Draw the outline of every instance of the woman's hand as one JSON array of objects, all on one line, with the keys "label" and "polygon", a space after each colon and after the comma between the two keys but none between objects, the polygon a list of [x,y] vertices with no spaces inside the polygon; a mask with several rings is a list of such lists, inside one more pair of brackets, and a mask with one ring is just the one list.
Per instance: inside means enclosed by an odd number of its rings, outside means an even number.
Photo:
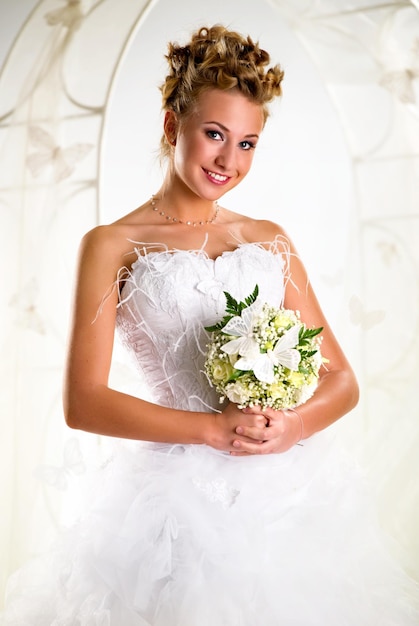
[{"label": "woman's hand", "polygon": [[[229,403],[221,413],[213,414],[213,421],[210,435],[207,439],[207,444],[216,449],[233,453],[238,449],[241,450],[240,446],[245,444],[253,446],[257,446],[263,443],[262,435],[265,435],[265,427],[268,422],[267,418],[259,412],[245,412],[237,407],[235,403]],[[243,432],[238,431],[243,428]]]},{"label": "woman's hand", "polygon": [[[303,424],[299,413],[293,410],[276,410],[269,408],[253,407],[242,409],[243,420],[235,429],[237,436],[234,440],[232,455],[238,456],[250,454],[268,454],[285,452],[301,440],[303,432]],[[247,422],[249,416],[257,418],[254,424]]]}]

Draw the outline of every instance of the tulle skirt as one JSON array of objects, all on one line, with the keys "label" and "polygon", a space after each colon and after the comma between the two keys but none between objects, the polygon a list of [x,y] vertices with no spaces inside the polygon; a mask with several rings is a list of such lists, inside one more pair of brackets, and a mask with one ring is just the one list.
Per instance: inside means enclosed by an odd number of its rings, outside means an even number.
[{"label": "tulle skirt", "polygon": [[64,532],[52,550],[21,569],[10,581],[7,606],[1,622],[5,626],[405,626],[419,625],[419,614],[414,607],[419,591],[393,558],[393,549],[378,527],[360,473],[342,454],[326,430],[284,454],[253,457],[232,457],[204,446],[147,444],[120,447],[112,460],[98,472],[90,497],[90,506],[80,521]]}]

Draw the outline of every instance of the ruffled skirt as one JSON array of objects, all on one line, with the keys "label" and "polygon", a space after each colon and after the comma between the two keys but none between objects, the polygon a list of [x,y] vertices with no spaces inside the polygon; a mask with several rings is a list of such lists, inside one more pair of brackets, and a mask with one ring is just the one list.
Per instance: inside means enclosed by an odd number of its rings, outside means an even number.
[{"label": "ruffled skirt", "polygon": [[419,596],[417,587],[391,557],[392,549],[379,531],[360,474],[341,454],[326,430],[284,454],[254,457],[232,457],[204,446],[141,444],[131,447],[124,446],[97,476],[90,507],[80,521],[63,534],[52,551],[21,569],[10,581],[7,605],[1,623],[5,626],[407,626],[419,625],[419,614],[413,606]]}]

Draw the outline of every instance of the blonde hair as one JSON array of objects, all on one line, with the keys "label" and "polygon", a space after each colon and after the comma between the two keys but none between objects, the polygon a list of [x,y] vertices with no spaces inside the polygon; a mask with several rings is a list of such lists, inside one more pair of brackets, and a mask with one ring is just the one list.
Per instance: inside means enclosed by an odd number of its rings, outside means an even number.
[{"label": "blonde hair", "polygon": [[[200,94],[206,90],[214,88],[224,90],[237,89],[250,100],[262,106],[265,122],[269,114],[267,104],[282,93],[281,84],[284,74],[279,65],[267,68],[270,61],[270,55],[249,37],[245,37],[220,25],[208,28],[204,26],[194,33],[189,43],[184,46],[169,42],[166,58],[169,65],[169,72],[160,88],[162,95],[162,107],[164,111],[174,111],[180,122],[192,112]],[[171,147],[164,134],[161,140],[161,156],[170,156]]]}]

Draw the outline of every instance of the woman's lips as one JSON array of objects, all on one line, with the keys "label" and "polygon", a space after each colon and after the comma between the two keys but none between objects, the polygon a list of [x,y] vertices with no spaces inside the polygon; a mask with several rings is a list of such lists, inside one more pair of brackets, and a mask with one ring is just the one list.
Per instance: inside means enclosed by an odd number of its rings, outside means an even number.
[{"label": "woman's lips", "polygon": [[228,176],[214,172],[204,169],[205,174],[206,174],[208,179],[212,182],[219,185],[223,185],[231,179]]}]

